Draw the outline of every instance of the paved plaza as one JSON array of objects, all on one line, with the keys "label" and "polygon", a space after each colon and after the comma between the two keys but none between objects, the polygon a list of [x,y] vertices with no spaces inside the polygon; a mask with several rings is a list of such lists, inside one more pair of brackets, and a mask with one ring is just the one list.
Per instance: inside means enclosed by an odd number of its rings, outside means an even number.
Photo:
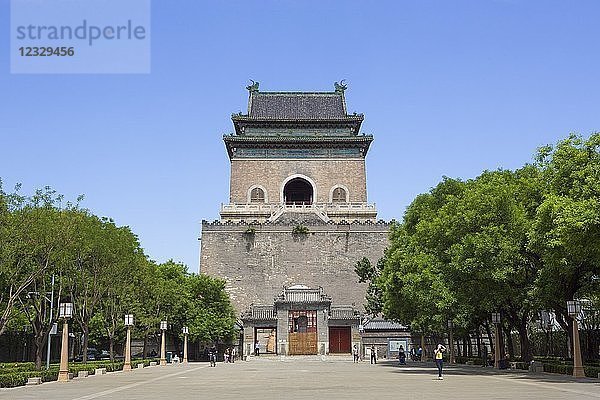
[{"label": "paved plaza", "polygon": [[100,376],[77,379],[67,383],[52,382],[34,386],[0,390],[0,400],[15,399],[77,400],[140,399],[288,399],[439,399],[600,399],[600,381],[591,379],[576,381],[570,377],[547,374],[535,375],[510,371],[500,372],[478,367],[456,366],[447,368],[444,381],[438,380],[434,365],[416,363],[401,367],[395,363],[383,361],[374,366],[366,362],[355,364],[344,357],[310,358],[262,358],[228,364],[219,363],[214,369],[206,363],[195,363],[146,368],[126,373],[118,372]]}]

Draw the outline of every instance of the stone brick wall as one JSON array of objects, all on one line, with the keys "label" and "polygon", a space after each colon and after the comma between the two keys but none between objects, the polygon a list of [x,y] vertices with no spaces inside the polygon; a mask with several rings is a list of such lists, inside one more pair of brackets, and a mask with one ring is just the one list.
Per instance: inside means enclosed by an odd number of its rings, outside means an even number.
[{"label": "stone brick wall", "polygon": [[293,159],[287,160],[249,159],[232,159],[231,164],[230,197],[230,203],[246,203],[248,190],[252,185],[259,185],[266,189],[269,203],[281,203],[280,195],[282,184],[287,177],[297,174],[305,175],[313,180],[317,187],[314,201],[324,203],[329,202],[329,194],[332,187],[336,185],[342,185],[348,188],[350,202],[367,202],[365,167],[365,159]]},{"label": "stone brick wall", "polygon": [[354,305],[363,311],[366,284],[358,284],[358,278],[354,271],[355,263],[366,255],[374,264],[381,257],[388,244],[388,234],[389,224],[383,222],[375,224],[364,223],[342,224],[305,224],[310,233],[296,235],[292,234],[295,223],[283,223],[252,225],[255,233],[245,233],[250,226],[245,224],[210,222],[203,221],[202,230],[200,272],[226,280],[228,292],[238,312],[245,310],[251,304],[272,304],[274,298],[281,293],[283,286],[302,284],[312,287],[324,287],[324,293],[332,297],[332,305]]}]

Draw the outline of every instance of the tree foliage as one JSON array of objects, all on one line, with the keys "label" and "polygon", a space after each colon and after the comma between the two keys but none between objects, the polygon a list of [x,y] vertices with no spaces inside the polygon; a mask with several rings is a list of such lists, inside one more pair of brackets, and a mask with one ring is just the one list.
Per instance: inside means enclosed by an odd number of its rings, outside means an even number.
[{"label": "tree foliage", "polygon": [[[0,334],[17,322],[30,324],[34,335],[36,366],[40,368],[49,330],[56,319],[56,311],[51,321],[49,313],[50,282],[52,275],[56,277],[55,302],[68,301],[74,304],[74,329],[83,335],[83,349],[88,347],[88,340],[107,339],[113,357],[114,342],[122,339],[125,331],[123,316],[127,313],[135,314],[136,328],[134,332],[145,337],[156,334],[161,320],[167,320],[171,331],[178,337],[182,327],[189,326],[191,338],[204,341],[229,340],[234,336],[235,315],[222,281],[203,275],[189,273],[185,265],[171,261],[159,265],[146,256],[136,235],[127,226],[119,226],[109,218],[96,216],[88,210],[79,207],[80,197],[76,203],[63,203],[63,197],[48,187],[38,191],[32,196],[22,196],[18,186],[13,193],[5,193],[0,185]],[[88,353],[83,350],[84,360]]]},{"label": "tree foliage", "polygon": [[491,311],[501,311],[506,331],[518,331],[523,358],[530,359],[528,328],[541,309],[553,309],[566,329],[570,318],[566,314],[566,301],[575,298],[591,298],[599,294],[600,256],[600,134],[595,133],[586,140],[573,134],[555,146],[547,146],[539,150],[535,163],[516,170],[485,171],[478,177],[468,180],[445,178],[430,192],[417,196],[407,209],[402,222],[391,225],[390,246],[386,252],[380,274],[365,274],[357,265],[357,274],[378,288],[384,314],[424,332],[443,331],[447,319],[453,319],[459,328],[469,332],[487,324]]}]

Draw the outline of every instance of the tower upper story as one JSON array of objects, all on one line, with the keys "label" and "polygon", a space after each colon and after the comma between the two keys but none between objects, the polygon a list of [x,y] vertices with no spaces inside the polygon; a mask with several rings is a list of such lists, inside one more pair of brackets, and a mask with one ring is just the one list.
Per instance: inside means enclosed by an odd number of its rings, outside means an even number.
[{"label": "tower upper story", "polygon": [[223,137],[231,163],[230,204],[222,205],[221,216],[222,220],[273,222],[286,213],[312,213],[325,222],[333,221],[376,220],[375,206],[367,204],[365,158],[373,137],[359,132],[364,118],[363,114],[348,114],[345,99],[346,86],[343,82],[334,84],[335,92],[260,92],[256,81],[247,88],[249,93],[247,114],[238,113],[231,115],[235,132]]}]

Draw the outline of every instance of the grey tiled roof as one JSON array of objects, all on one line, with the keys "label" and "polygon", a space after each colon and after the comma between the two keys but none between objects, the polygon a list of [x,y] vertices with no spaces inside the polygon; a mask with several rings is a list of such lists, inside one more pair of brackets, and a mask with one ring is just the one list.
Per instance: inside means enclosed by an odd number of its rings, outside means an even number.
[{"label": "grey tiled roof", "polygon": [[364,330],[404,330],[408,327],[392,321],[382,320],[372,320],[364,325]]},{"label": "grey tiled roof", "polygon": [[251,97],[249,105],[248,116],[253,119],[315,120],[339,119],[347,117],[344,98],[341,93],[329,92],[259,92],[257,91],[250,94]]}]

